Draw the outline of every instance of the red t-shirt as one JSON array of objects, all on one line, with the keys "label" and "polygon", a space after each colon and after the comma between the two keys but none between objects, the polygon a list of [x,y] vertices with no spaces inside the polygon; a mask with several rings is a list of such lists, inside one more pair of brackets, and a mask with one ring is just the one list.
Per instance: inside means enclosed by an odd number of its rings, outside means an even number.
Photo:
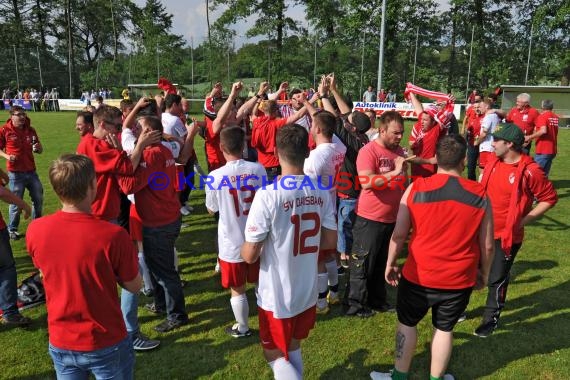
[{"label": "red t-shirt", "polygon": [[123,192],[127,194],[134,193],[136,209],[144,227],[158,227],[174,223],[180,216],[180,205],[176,191],[176,174],[175,161],[170,150],[159,143],[145,148],[138,168],[133,177],[119,177],[119,183]]},{"label": "red t-shirt", "polygon": [[[480,224],[484,216],[487,200],[483,186],[477,182],[458,177],[437,173],[428,178],[420,178],[415,180],[407,200],[412,226],[412,233],[409,245],[409,254],[402,273],[406,279],[421,286],[439,289],[464,289],[475,285],[480,254],[478,235]],[[434,220],[435,215],[441,216]]]},{"label": "red t-shirt", "polygon": [[[492,204],[494,224],[494,238],[499,239],[502,235],[507,222],[507,218],[510,207],[510,201],[511,193],[515,190],[513,184],[517,182],[517,173],[518,163],[510,164],[499,161],[493,169],[486,187],[487,193]],[[532,208],[532,204],[535,198],[540,202],[546,201],[555,205],[557,196],[552,184],[545,176],[544,171],[534,162],[528,165],[524,171],[522,185],[523,191],[522,202],[525,202],[523,216],[525,216]],[[522,243],[524,236],[524,228],[516,228],[513,234],[513,244]]]},{"label": "red t-shirt", "polygon": [[133,175],[133,166],[125,151],[119,151],[108,144],[105,140],[96,138],[92,134],[87,134],[81,139],[77,149],[77,154],[82,154],[88,157],[93,161],[96,173],[97,181],[97,192],[96,197],[92,204],[92,214],[97,218],[109,221],[118,218],[120,211],[120,190],[117,181],[117,176]]},{"label": "red t-shirt", "polygon": [[485,115],[483,114],[478,114],[475,112],[473,106],[467,109],[465,117],[467,118],[467,123],[466,128],[469,134],[469,138],[468,143],[470,145],[474,145],[474,138],[480,134],[481,126],[481,121]]},{"label": "red t-shirt", "polygon": [[[406,186],[403,173],[402,178],[396,180],[392,180],[380,188],[376,189],[371,188],[362,190],[359,196],[356,206],[356,214],[364,218],[375,221],[386,223],[395,223],[400,201]],[[374,140],[363,147],[358,153],[356,164],[358,172],[370,170],[379,175],[392,171],[395,167],[394,160],[396,157],[405,155],[403,150],[400,146],[394,151],[387,149],[383,147]]]},{"label": "red t-shirt", "polygon": [[513,123],[519,127],[523,131],[525,135],[529,135],[534,132],[535,122],[536,118],[539,116],[538,111],[534,108],[530,107],[526,107],[521,110],[515,107],[510,110],[510,111],[506,118],[506,121]]},{"label": "red t-shirt", "polygon": [[[409,140],[411,144],[411,148],[414,154],[418,157],[426,159],[434,157],[436,152],[436,145],[439,139],[445,135],[447,130],[441,129],[438,123],[427,131],[422,131],[421,120],[421,113],[418,122],[414,123]],[[429,177],[437,171],[437,165],[427,164],[412,164],[411,172],[413,176]]]},{"label": "red t-shirt", "polygon": [[209,167],[209,170],[214,170],[224,165],[225,165],[226,161],[221,150],[220,145],[220,134],[215,134],[213,128],[213,120],[206,116],[205,120],[206,124],[205,137],[205,146],[207,159]]},{"label": "red t-shirt", "polygon": [[255,119],[254,118],[251,141],[251,145],[258,151],[258,162],[266,168],[269,168],[279,166],[279,162],[278,158],[274,153],[277,129],[283,127],[286,123],[287,119],[283,118],[271,118],[268,116],[262,116]]},{"label": "red t-shirt", "polygon": [[36,170],[32,147],[34,138],[39,143],[39,139],[35,129],[30,126],[30,121],[27,117],[24,127],[20,128],[14,127],[10,118],[0,131],[0,149],[5,151],[7,154],[16,156],[16,160],[12,162],[8,159],[6,166],[8,171],[13,172],[28,172]]},{"label": "red t-shirt", "polygon": [[559,120],[558,116],[551,111],[546,111],[539,115],[535,122],[535,129],[538,130],[545,125],[547,133],[541,136],[537,139],[536,143],[535,154],[557,154],[557,146],[558,124]]},{"label": "red t-shirt", "polygon": [[92,351],[115,345],[125,338],[127,334],[120,307],[117,291],[117,282],[126,282],[134,280],[138,273],[138,264],[137,253],[127,232],[122,228],[84,213],[68,213],[59,211],[54,214],[37,219],[31,222],[26,233],[27,249],[36,267],[42,271],[47,303],[49,340],[52,345],[61,349],[80,351]]}]

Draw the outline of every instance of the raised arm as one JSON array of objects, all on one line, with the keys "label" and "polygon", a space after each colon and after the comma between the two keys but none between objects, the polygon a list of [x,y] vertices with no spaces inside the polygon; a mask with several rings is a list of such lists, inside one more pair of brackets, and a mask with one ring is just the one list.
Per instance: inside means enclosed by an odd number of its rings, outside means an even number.
[{"label": "raised arm", "polygon": [[233,84],[230,94],[218,112],[217,116],[214,120],[212,125],[214,134],[217,135],[221,130],[226,122],[232,108],[235,100],[239,94],[243,87],[242,81]]},{"label": "raised arm", "polygon": [[350,112],[352,111],[342,96],[338,91],[337,87],[336,86],[336,81],[334,73],[332,73],[327,76],[327,78],[329,82],[330,90],[332,93],[334,97],[341,114],[345,114]]},{"label": "raised arm", "polygon": [[268,100],[277,100],[282,93],[287,91],[289,85],[288,82],[285,82],[281,83],[279,88],[276,93],[271,94],[268,96]]},{"label": "raised arm", "polygon": [[237,118],[239,119],[244,117],[247,115],[251,114],[254,108],[263,98],[263,96],[267,91],[269,87],[269,82],[262,82],[256,95],[244,103],[240,108],[237,113]]},{"label": "raised arm", "polygon": [[424,109],[422,104],[414,93],[410,92],[410,96],[411,102],[418,117],[422,113]]}]

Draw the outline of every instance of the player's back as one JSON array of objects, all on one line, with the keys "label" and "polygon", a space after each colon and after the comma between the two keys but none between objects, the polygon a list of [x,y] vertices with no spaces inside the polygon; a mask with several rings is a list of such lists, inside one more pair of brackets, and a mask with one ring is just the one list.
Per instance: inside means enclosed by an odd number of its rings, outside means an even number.
[{"label": "player's back", "polygon": [[220,168],[213,171],[209,174],[209,183],[205,185],[206,195],[206,207],[213,212],[219,212],[218,235],[218,242],[220,250],[220,258],[228,262],[241,262],[240,250],[244,240],[244,231],[248,214],[257,189],[261,187],[263,178],[266,174],[265,169],[259,164],[240,159],[228,162]]},{"label": "player's back", "polygon": [[309,176],[282,176],[276,183],[258,191],[251,208],[246,227],[246,240],[250,242],[264,241],[261,258],[259,285],[257,290],[258,304],[263,309],[272,311],[276,318],[288,318],[303,312],[316,303],[317,295],[316,283],[317,273],[317,261],[320,243],[321,227],[336,229],[333,205],[328,191],[319,189],[316,182],[308,177]]}]

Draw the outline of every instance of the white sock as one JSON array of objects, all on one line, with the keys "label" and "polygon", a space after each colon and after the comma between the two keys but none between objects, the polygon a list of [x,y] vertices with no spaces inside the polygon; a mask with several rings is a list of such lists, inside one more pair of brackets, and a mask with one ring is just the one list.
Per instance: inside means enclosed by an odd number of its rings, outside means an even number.
[{"label": "white sock", "polygon": [[138,252],[138,260],[140,268],[142,273],[141,274],[143,278],[144,285],[144,289],[147,290],[153,290],[153,287],[150,273],[145,261],[143,252]]},{"label": "white sock", "polygon": [[283,357],[282,357],[268,363],[273,371],[275,380],[301,380],[303,376],[301,376],[293,365]]},{"label": "white sock", "polygon": [[326,299],[326,295],[328,292],[328,275],[325,271],[325,273],[318,273],[317,286],[318,294],[321,299],[324,293]]},{"label": "white sock", "polygon": [[239,323],[238,329],[242,334],[249,330],[248,323],[249,307],[247,297],[245,293],[240,295],[236,296],[230,298],[231,307],[238,325]]},{"label": "white sock", "polygon": [[336,261],[332,260],[334,261],[327,262],[325,265],[328,275],[328,285],[333,286],[338,285],[338,269],[336,263]]},{"label": "white sock", "polygon": [[174,263],[175,269],[178,273],[179,260],[178,255],[176,248],[174,248],[174,253],[173,251],[174,257]]},{"label": "white sock", "polygon": [[289,351],[288,354],[290,363],[294,366],[297,371],[301,376],[302,378],[303,370],[303,362],[301,354],[301,348],[298,349],[294,351]]}]

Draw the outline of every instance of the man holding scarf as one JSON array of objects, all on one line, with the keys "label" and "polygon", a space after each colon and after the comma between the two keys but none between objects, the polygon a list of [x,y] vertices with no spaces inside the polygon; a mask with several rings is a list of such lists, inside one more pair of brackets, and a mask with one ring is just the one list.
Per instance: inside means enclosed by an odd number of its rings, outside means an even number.
[{"label": "man holding scarf", "polygon": [[[475,330],[474,335],[481,337],[487,337],[492,334],[497,327],[501,311],[505,303],[511,268],[517,253],[521,247],[524,235],[524,226],[539,218],[557,203],[557,194],[552,184],[546,177],[543,170],[528,156],[523,153],[524,135],[521,129],[514,124],[499,124],[492,135],[494,139],[492,144],[495,150],[496,157],[491,158],[486,165],[481,182],[485,188],[492,205],[494,221],[495,255],[491,267],[488,283],[488,295],[481,325]],[[538,202],[534,208],[532,207],[534,199]]]}]

